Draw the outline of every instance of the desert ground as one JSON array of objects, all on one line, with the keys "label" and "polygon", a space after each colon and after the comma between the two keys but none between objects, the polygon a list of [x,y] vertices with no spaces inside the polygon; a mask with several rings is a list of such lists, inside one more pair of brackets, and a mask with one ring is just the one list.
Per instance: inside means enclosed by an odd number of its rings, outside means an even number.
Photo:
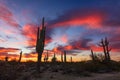
[{"label": "desert ground", "polygon": [[[95,73],[97,74],[93,73],[90,73],[93,75],[89,77],[82,77],[74,76],[66,75],[62,75],[59,73],[48,73],[50,72],[42,74],[45,76],[41,77],[41,79],[40,80],[120,80],[120,73],[115,73],[117,72],[109,73],[99,74]],[[33,80],[38,80],[40,79],[30,79]]]},{"label": "desert ground", "polygon": [[[29,78],[28,80],[120,80],[120,72],[102,73],[101,75],[100,73],[98,74],[98,73],[91,73],[91,76],[73,76],[73,75],[64,75],[58,72],[53,72],[52,74],[51,72],[45,72],[45,73],[40,74],[39,75],[37,74],[37,76],[36,77],[31,77],[31,78]],[[26,73],[24,74],[24,78],[26,77],[27,78],[28,76],[31,76],[31,74],[30,73]],[[23,77],[20,78],[16,80],[23,80]],[[27,79],[24,79],[24,80],[27,80]],[[27,75],[27,76],[26,75]]]},{"label": "desert ground", "polygon": [[[41,67],[40,68],[40,72],[37,71],[36,67],[36,63],[32,62],[23,63],[11,62],[0,62],[0,80],[120,80],[120,70],[119,72],[120,67],[119,63],[115,64],[117,63],[112,63],[109,65],[98,63],[85,62],[75,63],[42,63]],[[111,66],[112,65],[114,66]]]}]

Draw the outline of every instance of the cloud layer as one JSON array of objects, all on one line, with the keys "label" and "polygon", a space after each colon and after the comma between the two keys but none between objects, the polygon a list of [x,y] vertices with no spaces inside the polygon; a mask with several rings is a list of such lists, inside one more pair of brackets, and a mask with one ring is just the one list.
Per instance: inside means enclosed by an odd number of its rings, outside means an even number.
[{"label": "cloud layer", "polygon": [[[96,52],[101,52],[102,50],[102,48],[101,48],[97,45],[101,39],[101,38],[108,37],[108,38],[110,42],[110,47],[112,48],[112,52],[119,52],[120,50],[120,37],[119,39],[120,33],[120,12],[119,10],[120,4],[119,0],[117,3],[109,1],[111,2],[108,2],[102,3],[102,7],[101,5],[95,5],[95,4],[89,7],[89,5],[80,5],[80,6],[76,8],[72,8],[68,10],[63,11],[61,14],[58,14],[56,15],[52,18],[47,17],[45,23],[46,21],[46,28],[47,26],[46,34],[45,47],[51,47],[53,52],[49,54],[52,55],[54,51],[57,54],[61,54],[58,52],[63,52],[64,50],[68,51],[69,54],[74,55],[71,53],[76,53],[78,54],[88,50],[92,49]],[[41,24],[37,22],[36,23],[29,20],[30,22],[31,23],[26,23],[24,24],[20,22],[18,22],[14,19],[17,19],[11,8],[8,8],[8,5],[7,5],[0,3],[0,19],[2,22],[0,23],[4,23],[10,26],[7,27],[14,28],[16,29],[14,30],[14,31],[3,28],[5,27],[0,28],[3,32],[8,33],[12,32],[14,36],[17,36],[16,33],[17,32],[21,39],[22,40],[27,44],[22,47],[23,48],[25,48],[31,50],[29,54],[25,54],[24,57],[25,58],[34,58],[38,55],[31,49],[35,49],[36,41],[36,40],[37,27],[42,25]],[[11,48],[6,48],[2,46],[0,48],[0,55],[3,56],[10,55],[9,52],[13,52],[19,51],[19,49]],[[16,38],[16,41],[13,40],[9,37],[13,37],[10,35],[8,36],[7,41],[4,39],[6,35],[5,35],[2,33],[0,33],[3,37],[4,36],[2,39],[0,35],[0,43],[4,43],[8,41],[11,41],[16,43],[18,38]],[[31,15],[29,19],[34,19]],[[22,25],[21,28],[22,29],[19,29],[20,25]],[[42,15],[38,15],[36,16],[40,16]],[[15,55],[10,54],[13,56]],[[17,28],[18,31],[16,31]],[[20,45],[19,43],[18,47]],[[31,13],[26,13],[29,14]],[[75,30],[73,29],[76,28]],[[4,31],[2,30],[5,29]],[[78,33],[80,34],[75,34]],[[57,34],[57,39],[56,37]]]}]

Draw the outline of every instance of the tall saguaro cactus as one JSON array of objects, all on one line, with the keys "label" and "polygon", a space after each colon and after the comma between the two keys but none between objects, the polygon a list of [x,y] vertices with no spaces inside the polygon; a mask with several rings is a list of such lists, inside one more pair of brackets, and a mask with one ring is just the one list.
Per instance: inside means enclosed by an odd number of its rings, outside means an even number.
[{"label": "tall saguaro cactus", "polygon": [[18,62],[20,63],[21,61],[22,56],[22,52],[21,50]]},{"label": "tall saguaro cactus", "polygon": [[41,30],[38,26],[37,36],[36,49],[36,51],[38,54],[37,67],[38,71],[40,71],[40,66],[42,55],[44,49],[45,39],[45,32],[46,28],[44,24],[44,17],[42,20],[42,26]]},{"label": "tall saguaro cactus", "polygon": [[64,61],[66,64],[66,51],[64,51]]},{"label": "tall saguaro cactus", "polygon": [[109,40],[108,42],[107,38],[103,39],[101,39],[101,41],[99,45],[101,47],[103,47],[104,52],[105,56],[105,60],[108,61],[110,61],[110,54],[108,53],[112,50],[109,48]]}]

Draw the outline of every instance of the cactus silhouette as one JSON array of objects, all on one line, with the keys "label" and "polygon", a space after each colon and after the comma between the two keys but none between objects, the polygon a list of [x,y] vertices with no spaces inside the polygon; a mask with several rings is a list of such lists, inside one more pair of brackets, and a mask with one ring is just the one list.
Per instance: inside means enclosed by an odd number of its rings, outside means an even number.
[{"label": "cactus silhouette", "polygon": [[63,62],[63,53],[61,53],[61,62]]},{"label": "cactus silhouette", "polygon": [[52,62],[56,62],[57,60],[55,53],[54,54],[54,55],[52,59]]},{"label": "cactus silhouette", "polygon": [[46,59],[46,63],[47,62],[49,58],[48,51],[47,49]]},{"label": "cactus silhouette", "polygon": [[22,52],[21,50],[18,62],[20,63],[21,61],[22,56]]},{"label": "cactus silhouette", "polygon": [[36,49],[36,51],[38,54],[37,66],[37,70],[40,71],[40,66],[42,55],[44,49],[45,39],[45,33],[46,27],[44,25],[44,17],[42,20],[42,26],[41,31],[39,27],[38,26],[37,36]]},{"label": "cactus silhouette", "polygon": [[47,62],[49,58],[48,51],[47,49],[47,52],[44,58],[44,62]]},{"label": "cactus silhouette", "polygon": [[110,55],[110,53],[109,53],[111,50],[112,49],[108,47],[109,45],[109,41],[107,40],[107,36],[105,39],[106,51],[108,59],[109,60],[111,60]]},{"label": "cactus silhouette", "polygon": [[45,54],[44,61],[45,63],[46,61],[46,56]]},{"label": "cactus silhouette", "polygon": [[8,57],[6,55],[5,60],[7,63],[8,61]]},{"label": "cactus silhouette", "polygon": [[108,42],[107,38],[103,39],[101,39],[101,41],[99,45],[101,47],[103,47],[103,49],[105,57],[105,61],[110,61],[110,54],[108,53],[112,50],[108,47],[109,45],[109,40]]},{"label": "cactus silhouette", "polygon": [[64,61],[66,64],[66,51],[64,51]]},{"label": "cactus silhouette", "polygon": [[102,38],[101,41],[99,45],[101,47],[103,47],[104,54],[105,56],[105,60],[107,60],[107,56],[105,47],[104,40]]},{"label": "cactus silhouette", "polygon": [[92,49],[91,50],[91,57],[93,61],[95,61],[95,57]]},{"label": "cactus silhouette", "polygon": [[70,62],[72,63],[72,55],[70,58]]}]

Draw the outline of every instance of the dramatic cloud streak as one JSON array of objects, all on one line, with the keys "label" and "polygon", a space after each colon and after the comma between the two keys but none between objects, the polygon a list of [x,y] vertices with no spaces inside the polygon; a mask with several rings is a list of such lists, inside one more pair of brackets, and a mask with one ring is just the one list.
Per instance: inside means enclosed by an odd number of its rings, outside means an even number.
[{"label": "dramatic cloud streak", "polygon": [[0,47],[0,53],[3,53],[1,52],[6,53],[11,52],[15,52],[21,49],[13,48],[8,48]]},{"label": "dramatic cloud streak", "polygon": [[14,53],[19,51],[21,49],[15,48],[10,48],[0,47],[0,59],[4,60],[3,59],[7,56],[8,57],[10,57],[10,59],[14,59],[15,58],[19,56],[16,54],[8,54],[10,53]]},{"label": "dramatic cloud streak", "polygon": [[61,51],[68,50],[66,51],[71,50],[90,50],[90,47],[89,42],[93,41],[90,39],[78,39],[80,40],[70,41],[68,45],[64,46],[59,46],[54,48],[53,51],[59,52]]},{"label": "dramatic cloud streak", "polygon": [[104,20],[105,16],[104,12],[92,9],[93,10],[89,9],[91,10],[86,9],[88,10],[81,10],[77,9],[79,10],[71,10],[67,12],[65,12],[65,13],[54,20],[49,22],[49,25],[53,27],[57,27],[68,26],[83,26],[81,25],[91,28],[99,28],[100,27],[103,20]]},{"label": "dramatic cloud streak", "polygon": [[9,25],[13,27],[20,27],[20,26],[14,18],[15,18],[15,17],[11,10],[4,4],[0,3],[0,19],[2,20]]}]

